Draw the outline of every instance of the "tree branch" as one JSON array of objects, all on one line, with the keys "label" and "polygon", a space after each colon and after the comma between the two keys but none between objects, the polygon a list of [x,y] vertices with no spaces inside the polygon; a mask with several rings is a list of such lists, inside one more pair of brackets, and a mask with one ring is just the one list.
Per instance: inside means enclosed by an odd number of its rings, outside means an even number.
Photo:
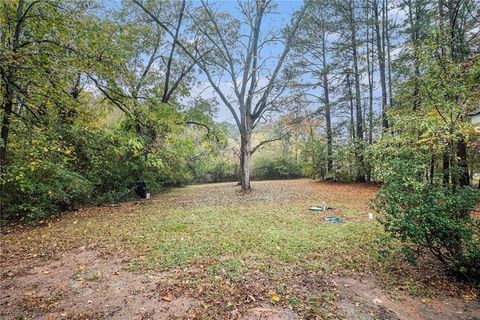
[{"label": "tree branch", "polygon": [[276,141],[281,140],[287,135],[288,135],[289,132],[286,133],[278,137],[266,140],[265,140],[261,142],[253,148],[252,149],[251,153],[252,155],[262,146],[268,143]]},{"label": "tree branch", "polygon": [[213,135],[218,143],[220,142],[220,140],[219,138],[208,125],[195,121],[189,120],[191,121],[186,121],[186,124],[193,124],[199,126],[201,126],[207,129],[207,136]]}]

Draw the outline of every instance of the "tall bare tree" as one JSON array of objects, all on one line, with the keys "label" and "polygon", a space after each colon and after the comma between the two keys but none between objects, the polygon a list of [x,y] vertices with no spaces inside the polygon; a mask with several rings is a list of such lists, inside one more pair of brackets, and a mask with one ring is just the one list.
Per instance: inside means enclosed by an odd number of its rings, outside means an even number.
[{"label": "tall bare tree", "polygon": [[[307,12],[297,37],[295,49],[295,56],[290,63],[296,71],[295,73],[298,79],[297,87],[302,91],[306,100],[311,100],[316,105],[321,104],[315,113],[324,115],[325,131],[327,146],[327,175],[332,173],[333,165],[333,143],[332,120],[331,82],[335,66],[331,58],[332,44],[330,38],[334,30],[333,9],[324,1],[314,1]],[[323,91],[320,94],[316,93],[318,87]]]},{"label": "tall bare tree", "polygon": [[365,181],[365,168],[363,152],[364,127],[361,97],[360,69],[359,34],[360,19],[357,15],[361,12],[357,2],[352,0],[347,1],[336,1],[335,6],[340,17],[343,37],[346,41],[345,49],[349,52],[351,57],[352,73],[354,78],[353,83],[355,90],[354,94],[355,108],[355,133],[356,139],[355,143],[356,147],[356,162],[357,169],[356,176],[356,180],[360,182]]},{"label": "tall bare tree", "polygon": [[369,94],[368,99],[368,138],[367,140],[369,144],[373,144],[373,113],[374,91],[374,81],[373,77],[374,73],[374,52],[373,47],[374,43],[374,32],[370,22],[371,17],[370,2],[371,1],[367,0],[366,3],[366,19],[367,23],[366,28],[366,57],[367,67],[368,89]]},{"label": "tall bare tree", "polygon": [[387,108],[388,104],[387,99],[386,71],[385,51],[384,38],[384,33],[381,27],[383,26],[379,4],[379,0],[372,0],[372,5],[374,22],[376,37],[377,55],[379,68],[380,78],[381,91],[382,111],[382,126],[385,130],[389,126],[387,116]]},{"label": "tall bare tree", "polygon": [[[201,6],[190,13],[196,35],[194,47],[188,45],[186,39],[174,38],[175,32],[140,0],[132,0],[142,9],[164,30],[173,37],[176,44],[199,66],[217,95],[230,111],[240,132],[240,151],[241,185],[243,191],[250,191],[250,161],[252,153],[259,148],[252,146],[252,132],[267,112],[278,110],[283,98],[283,93],[287,86],[287,81],[279,81],[282,75],[284,63],[291,49],[292,43],[309,2],[305,3],[299,12],[295,14],[289,26],[278,34],[272,32],[262,33],[262,27],[265,16],[274,9],[274,5],[271,1],[264,0],[244,2],[240,2],[239,6],[242,16],[240,20],[234,19],[227,14],[216,10],[209,4],[202,1]],[[283,44],[283,48],[279,55],[273,56],[267,53],[272,44]]]},{"label": "tall bare tree", "polygon": [[[118,70],[109,74],[91,74],[90,77],[104,96],[127,114],[135,114],[135,105],[142,104],[149,97],[154,97],[160,103],[169,103],[173,95],[178,92],[181,87],[188,85],[195,62],[188,58],[182,51],[178,49],[176,41],[185,27],[185,11],[186,1],[173,2],[168,11],[163,12],[162,16],[172,28],[171,40],[157,24],[152,26],[150,16],[136,6],[126,2],[118,14],[117,22],[123,30],[118,42],[124,51],[129,53],[117,64],[121,65]],[[151,8],[156,12],[160,11],[159,6],[155,5]],[[121,43],[122,36],[127,39]]]},{"label": "tall bare tree", "polygon": [[423,0],[404,0],[400,3],[400,7],[406,12],[406,18],[404,21],[405,31],[408,36],[408,40],[407,45],[409,49],[406,57],[407,61],[413,62],[411,74],[414,81],[414,86],[412,95],[413,99],[413,104],[412,108],[415,112],[421,103],[419,99],[420,85],[418,79],[420,76],[420,49],[421,41],[426,38],[428,31],[428,26],[431,22],[428,6],[429,1]]}]

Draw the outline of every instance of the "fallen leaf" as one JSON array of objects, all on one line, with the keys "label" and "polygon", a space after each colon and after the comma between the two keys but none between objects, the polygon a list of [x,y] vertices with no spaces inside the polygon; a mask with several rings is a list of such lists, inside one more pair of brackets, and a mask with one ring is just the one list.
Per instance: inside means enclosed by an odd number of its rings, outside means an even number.
[{"label": "fallen leaf", "polygon": [[164,301],[170,302],[175,298],[171,295],[169,294],[164,296],[163,296],[160,298]]},{"label": "fallen leaf", "polygon": [[271,297],[271,301],[274,303],[278,303],[280,301],[280,297],[276,294],[273,294]]}]

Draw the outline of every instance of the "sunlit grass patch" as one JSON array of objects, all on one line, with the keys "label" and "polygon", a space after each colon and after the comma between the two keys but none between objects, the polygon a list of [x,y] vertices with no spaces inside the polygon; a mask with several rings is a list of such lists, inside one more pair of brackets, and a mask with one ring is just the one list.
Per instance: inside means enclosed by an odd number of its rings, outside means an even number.
[{"label": "sunlit grass patch", "polygon": [[[244,195],[239,193],[236,184],[217,184],[176,189],[160,195],[149,201],[123,204],[119,207],[94,208],[67,215],[41,228],[37,228],[11,239],[11,248],[32,254],[39,252],[53,252],[76,246],[88,246],[107,247],[129,253],[136,268],[163,269],[206,261],[215,264],[231,259],[243,262],[247,267],[270,271],[274,268],[282,269],[286,266],[297,266],[308,269],[329,272],[337,270],[357,270],[367,267],[372,261],[380,245],[374,241],[382,232],[380,226],[373,220],[367,220],[368,202],[374,195],[376,188],[368,185],[358,185],[319,183],[306,180],[254,182],[254,192]],[[325,202],[339,211],[331,213],[310,212],[307,208]],[[345,223],[335,224],[324,221],[325,215],[334,215],[346,219]]]},{"label": "sunlit grass patch", "polygon": [[137,228],[129,238],[136,251],[144,252],[147,257],[147,267],[152,268],[167,268],[173,266],[182,265],[205,259],[221,261],[227,256],[244,261],[248,261],[258,267],[275,264],[293,264],[306,267],[312,266],[312,261],[322,261],[321,265],[329,271],[335,268],[358,269],[370,259],[370,251],[375,245],[374,241],[381,231],[376,222],[368,221],[361,223],[352,221],[336,224],[325,222],[323,215],[312,214],[302,206],[277,206],[270,204],[255,203],[248,207],[228,207],[224,208],[210,207],[186,210],[180,209],[172,210],[169,215],[146,220],[142,228]]}]

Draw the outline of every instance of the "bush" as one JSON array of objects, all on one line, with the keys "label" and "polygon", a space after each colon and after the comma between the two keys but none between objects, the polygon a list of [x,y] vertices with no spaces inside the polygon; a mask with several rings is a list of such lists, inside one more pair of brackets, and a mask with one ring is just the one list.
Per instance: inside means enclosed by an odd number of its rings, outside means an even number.
[{"label": "bush", "polygon": [[330,172],[327,171],[328,161],[327,143],[320,141],[311,140],[304,143],[301,150],[301,164],[304,175],[316,179],[342,181],[352,181],[356,178],[355,146],[338,144],[333,146],[333,152],[331,157],[332,165]]},{"label": "bush", "polygon": [[429,252],[440,261],[447,269],[455,274],[476,279],[480,276],[480,222],[471,218],[470,213],[480,200],[479,192],[469,187],[454,190],[449,188],[431,185],[412,175],[401,175],[400,169],[395,176],[385,183],[375,199],[375,209],[385,215],[380,220],[386,231],[398,238],[405,244],[404,250],[410,257]]},{"label": "bush", "polygon": [[225,182],[238,181],[237,170],[238,172],[238,163],[232,163],[224,160],[223,162],[221,158],[219,161],[214,161],[213,166],[205,176],[210,178],[210,180],[206,182]]},{"label": "bush", "polygon": [[178,185],[192,178],[184,158],[189,149],[185,147],[184,139],[178,135],[166,135],[161,142],[150,147],[148,154],[142,140],[137,138],[134,133],[126,132],[121,126],[112,128],[92,127],[88,125],[76,125],[47,128],[28,127],[17,123],[11,135],[12,141],[9,146],[8,166],[4,167],[4,174],[2,184],[1,215],[2,223],[12,220],[23,220],[34,221],[61,211],[70,210],[86,204],[97,204],[111,201],[135,185],[137,181],[144,180],[150,193],[154,193],[167,186]]},{"label": "bush", "polygon": [[287,155],[278,155],[267,153],[260,153],[257,157],[253,158],[252,165],[252,179],[260,180],[265,179],[286,179],[297,178],[302,177],[302,171],[299,163],[294,157]]},{"label": "bush", "polygon": [[92,189],[92,184],[87,180],[78,174],[71,172],[51,163],[42,163],[37,167],[31,167],[27,168],[18,166],[10,166],[5,177],[5,183],[3,193],[4,201],[9,205],[4,208],[2,215],[2,220],[9,220],[15,218],[24,218],[30,221],[42,218],[48,215],[54,214],[62,210],[72,210],[75,206],[87,203],[91,195]]},{"label": "bush", "polygon": [[327,169],[327,144],[313,140],[306,141],[302,146],[300,156],[300,162],[304,175],[314,179],[318,178],[322,179],[326,179]]}]

